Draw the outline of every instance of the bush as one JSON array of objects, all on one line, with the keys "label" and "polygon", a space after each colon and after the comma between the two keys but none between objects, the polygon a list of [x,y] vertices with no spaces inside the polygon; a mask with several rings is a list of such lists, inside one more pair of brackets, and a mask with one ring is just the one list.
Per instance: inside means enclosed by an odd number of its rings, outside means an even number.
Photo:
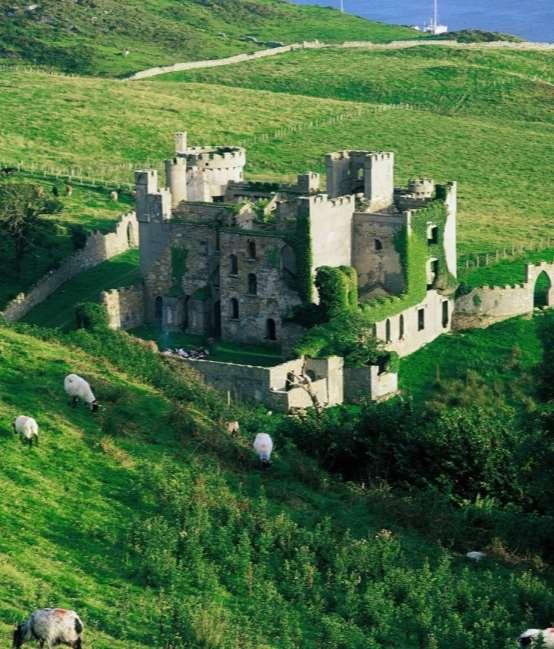
[{"label": "bush", "polygon": [[84,226],[80,224],[72,224],[69,228],[73,249],[76,251],[81,250],[85,247],[88,237],[88,233]]},{"label": "bush", "polygon": [[90,302],[84,302],[76,305],[75,310],[77,329],[85,329],[89,331],[101,331],[107,329],[109,323],[107,314],[105,308],[98,304]]}]

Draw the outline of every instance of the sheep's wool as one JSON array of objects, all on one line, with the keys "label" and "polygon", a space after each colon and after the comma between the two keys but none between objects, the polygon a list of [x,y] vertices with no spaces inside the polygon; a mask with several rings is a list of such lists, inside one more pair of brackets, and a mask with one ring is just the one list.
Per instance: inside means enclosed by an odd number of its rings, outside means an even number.
[{"label": "sheep's wool", "polygon": [[255,438],[253,446],[256,453],[257,453],[261,460],[269,460],[273,449],[273,442],[271,437],[266,433],[258,433]]},{"label": "sheep's wool", "polygon": [[91,404],[96,401],[95,397],[88,382],[81,377],[75,374],[69,374],[64,381],[64,388],[67,394],[72,397],[76,397],[89,404]]}]

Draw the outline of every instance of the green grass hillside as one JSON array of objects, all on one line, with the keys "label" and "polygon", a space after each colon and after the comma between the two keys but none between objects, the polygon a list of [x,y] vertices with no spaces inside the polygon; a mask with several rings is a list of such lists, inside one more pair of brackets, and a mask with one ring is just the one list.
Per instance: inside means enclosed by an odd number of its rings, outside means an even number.
[{"label": "green grass hillside", "polygon": [[[87,645],[95,648],[288,649],[300,647],[376,649],[382,647],[456,649],[509,649],[522,628],[546,624],[554,604],[549,572],[537,573],[529,563],[513,564],[499,553],[484,565],[469,564],[458,552],[472,548],[472,541],[450,549],[445,528],[441,531],[442,548],[434,542],[434,530],[422,535],[404,527],[388,495],[336,484],[278,435],[279,419],[244,409],[226,416],[240,416],[241,435],[230,439],[222,430],[223,406],[183,370],[171,370],[141,347],[130,346],[125,334],[108,334],[100,339],[82,331],[61,342],[50,335],[38,336],[0,326],[0,420],[0,514],[3,520],[0,541],[0,642],[7,647],[12,623],[37,606],[53,605],[77,608],[87,625]],[[98,415],[68,405],[62,386],[64,374],[75,370],[90,379],[104,408]],[[274,467],[266,474],[256,469],[248,445],[256,430],[272,430],[277,444]],[[28,450],[11,432],[9,421],[21,412],[37,417],[42,433],[40,446]]]},{"label": "green grass hillside", "polygon": [[[460,182],[459,252],[463,253],[492,251],[511,242],[538,241],[549,235],[551,218],[545,198],[551,190],[550,162],[554,145],[549,86],[502,72],[508,63],[492,54],[488,60],[489,70],[460,114],[442,110],[438,95],[450,93],[450,83],[442,72],[429,90],[424,88],[425,71],[415,72],[415,85],[397,86],[395,97],[372,95],[374,103],[331,99],[282,93],[204,84],[154,81],[127,83],[48,75],[36,72],[1,72],[0,83],[11,90],[0,95],[0,107],[5,118],[0,127],[0,147],[7,161],[34,160],[37,164],[87,168],[94,174],[129,180],[129,165],[141,165],[148,161],[158,162],[172,152],[172,132],[187,128],[191,142],[241,143],[248,148],[248,175],[286,179],[309,168],[323,172],[323,153],[341,148],[393,149],[397,155],[397,184],[405,183],[410,176],[429,175],[439,180],[456,179]],[[380,60],[381,70],[392,80],[405,60],[407,65],[432,70],[434,58],[411,61],[410,55],[392,53]],[[537,66],[524,56],[520,65],[528,65],[527,76],[548,66],[537,54]],[[534,108],[525,109],[525,94],[531,87],[537,100]],[[499,91],[488,88],[486,81],[496,69]],[[457,74],[456,58],[446,52],[447,68]],[[249,67],[235,66],[221,69],[222,78],[232,70],[248,72]],[[346,51],[341,55],[345,70],[350,56],[359,57],[361,53]]]},{"label": "green grass hillside", "polygon": [[[312,6],[298,6],[277,0],[218,0],[211,2],[196,0],[79,0],[44,0],[32,6],[25,0],[0,0],[0,56],[9,62],[20,61],[40,64],[66,71],[89,74],[120,75],[157,65],[173,63],[179,61],[213,58],[264,48],[267,41],[294,42],[317,39],[332,42],[348,40],[364,40],[382,42],[398,39],[419,37],[418,32],[406,28],[368,21],[327,8]],[[251,36],[260,41],[243,40],[245,36]]]}]

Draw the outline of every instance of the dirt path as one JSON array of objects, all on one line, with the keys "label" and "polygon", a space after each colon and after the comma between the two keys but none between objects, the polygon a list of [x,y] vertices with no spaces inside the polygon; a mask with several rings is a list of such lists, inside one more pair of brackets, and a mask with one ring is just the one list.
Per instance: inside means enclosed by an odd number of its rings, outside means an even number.
[{"label": "dirt path", "polygon": [[314,41],[299,43],[248,53],[244,53],[225,58],[177,63],[167,66],[160,66],[140,71],[126,78],[126,81],[139,80],[174,72],[223,66],[274,56],[301,49],[350,48],[381,50],[391,50],[402,49],[420,46],[438,46],[459,49],[501,49],[524,50],[554,50],[554,43],[513,42],[503,41],[497,41],[485,43],[460,43],[455,41],[418,39],[420,40],[395,41],[384,44],[373,43],[366,41],[349,41],[337,44],[330,44]]}]

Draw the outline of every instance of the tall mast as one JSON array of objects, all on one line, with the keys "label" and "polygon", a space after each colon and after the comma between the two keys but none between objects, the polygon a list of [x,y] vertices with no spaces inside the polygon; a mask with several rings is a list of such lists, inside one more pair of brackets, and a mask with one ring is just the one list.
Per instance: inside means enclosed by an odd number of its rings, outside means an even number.
[{"label": "tall mast", "polygon": [[433,22],[433,26],[435,29],[438,23],[438,11],[437,4],[438,0],[434,0]]},{"label": "tall mast", "polygon": [[344,0],[340,0],[340,10],[343,14],[344,12]]}]

